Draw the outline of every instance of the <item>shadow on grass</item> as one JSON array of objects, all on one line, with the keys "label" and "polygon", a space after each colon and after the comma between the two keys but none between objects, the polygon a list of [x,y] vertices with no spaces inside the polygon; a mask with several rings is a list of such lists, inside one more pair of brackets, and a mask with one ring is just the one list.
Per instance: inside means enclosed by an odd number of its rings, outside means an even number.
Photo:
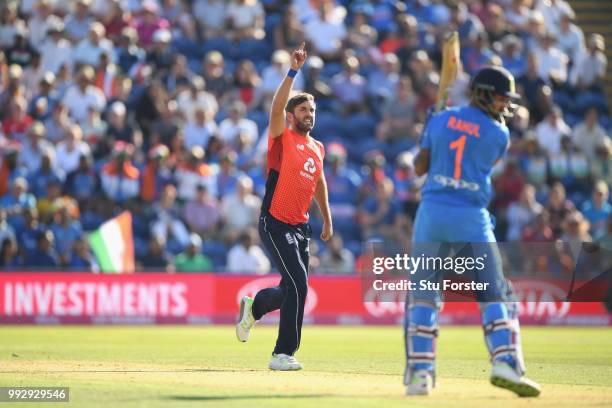
[{"label": "shadow on grass", "polygon": [[200,373],[231,372],[246,372],[269,371],[262,369],[187,369],[165,370],[143,369],[124,370],[120,369],[114,370],[81,370],[77,369],[73,370],[32,370],[26,369],[24,370],[20,370],[0,371],[0,374],[37,374],[60,373]]},{"label": "shadow on grass", "polygon": [[280,395],[248,395],[226,396],[213,395],[207,396],[185,395],[178,395],[165,397],[164,399],[176,401],[213,401],[236,400],[245,400],[268,399],[303,399],[307,398],[310,399],[328,397],[332,396],[332,394],[308,394]]}]

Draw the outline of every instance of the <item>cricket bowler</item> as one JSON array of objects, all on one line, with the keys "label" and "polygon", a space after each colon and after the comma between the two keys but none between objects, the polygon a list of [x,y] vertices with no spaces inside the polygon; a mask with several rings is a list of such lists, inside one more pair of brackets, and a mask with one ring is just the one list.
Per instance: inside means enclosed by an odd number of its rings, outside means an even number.
[{"label": "cricket bowler", "polygon": [[323,144],[309,135],[314,126],[316,107],[313,95],[301,93],[289,98],[294,79],[306,60],[307,54],[303,44],[292,53],[291,67],[274,96],[271,107],[267,157],[267,182],[259,222],[259,235],[281,276],[279,286],[260,290],[254,299],[245,296],[241,299],[239,319],[236,328],[237,339],[245,343],[255,322],[268,312],[280,309],[280,318],[278,336],[269,365],[269,369],[284,371],[301,370],[302,366],[294,356],[300,345],[301,333],[305,302],[308,290],[309,244],[312,230],[308,222],[309,218],[308,209],[314,197],[323,218],[322,240],[327,241],[334,234],[328,200],[328,192],[323,170],[324,152]]}]

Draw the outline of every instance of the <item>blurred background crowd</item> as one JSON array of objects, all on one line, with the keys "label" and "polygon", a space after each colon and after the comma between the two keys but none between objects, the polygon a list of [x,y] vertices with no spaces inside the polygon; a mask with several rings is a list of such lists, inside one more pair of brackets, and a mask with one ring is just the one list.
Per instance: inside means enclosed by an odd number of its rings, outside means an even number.
[{"label": "blurred background crowd", "polygon": [[311,272],[353,274],[367,242],[384,239],[399,254],[407,251],[422,181],[415,176],[412,164],[421,129],[438,90],[441,42],[448,30],[459,30],[463,68],[449,95],[452,104],[467,104],[469,77],[484,65],[503,65],[515,75],[522,106],[509,124],[512,140],[510,155],[495,168],[495,197],[491,205],[499,241],[577,243],[596,240],[612,241],[612,221],[609,190],[612,180],[612,124],[602,86],[607,64],[603,35],[586,36],[574,22],[574,10],[563,0],[230,0],[75,0],[3,1],[0,13],[0,150],[0,263],[4,269],[97,270],[86,235],[123,210],[131,210],[138,269],[175,272],[215,271],[268,273],[272,267],[258,241],[256,226],[264,190],[268,111],[273,94],[289,67],[290,51],[305,40],[309,57],[293,88],[315,94],[318,111],[313,135],[326,145],[326,172],[336,236],[326,245],[317,239],[321,221],[314,207],[311,216],[314,232],[311,250]]}]

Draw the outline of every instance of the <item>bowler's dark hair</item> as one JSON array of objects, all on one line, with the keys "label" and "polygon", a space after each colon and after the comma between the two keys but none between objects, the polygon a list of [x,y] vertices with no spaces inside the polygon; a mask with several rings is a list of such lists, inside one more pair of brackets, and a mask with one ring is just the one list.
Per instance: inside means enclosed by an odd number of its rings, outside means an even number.
[{"label": "bowler's dark hair", "polygon": [[314,101],[314,96],[308,93],[302,92],[290,98],[284,110],[288,113],[295,113],[293,112],[296,106],[306,101]]}]

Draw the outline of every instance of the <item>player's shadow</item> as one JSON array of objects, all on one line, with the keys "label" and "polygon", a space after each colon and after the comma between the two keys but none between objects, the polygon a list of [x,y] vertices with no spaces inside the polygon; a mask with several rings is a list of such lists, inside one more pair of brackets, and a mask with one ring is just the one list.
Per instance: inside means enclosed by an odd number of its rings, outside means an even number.
[{"label": "player's shadow", "polygon": [[229,396],[211,395],[207,396],[185,395],[177,395],[165,397],[164,399],[176,401],[214,401],[237,400],[245,400],[268,399],[306,399],[319,398],[332,396],[332,394],[299,394],[287,395],[278,394],[274,395],[247,395]]}]

